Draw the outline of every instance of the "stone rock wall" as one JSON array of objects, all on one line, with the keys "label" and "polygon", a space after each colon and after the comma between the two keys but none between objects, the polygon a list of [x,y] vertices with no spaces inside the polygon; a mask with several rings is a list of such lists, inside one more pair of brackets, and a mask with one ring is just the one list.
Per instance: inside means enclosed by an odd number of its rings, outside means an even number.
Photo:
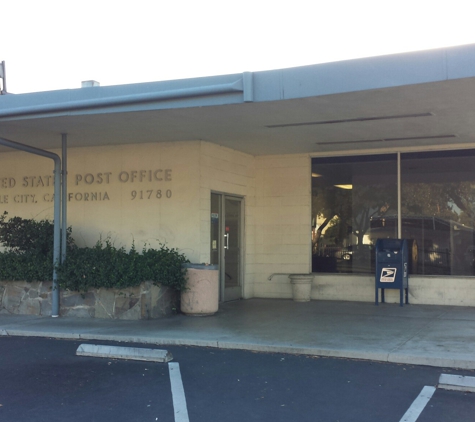
[{"label": "stone rock wall", "polygon": [[[60,316],[132,320],[143,319],[156,319],[170,315],[176,310],[178,297],[178,293],[167,287],[157,286],[150,282],[143,282],[140,286],[123,289],[93,289],[84,294],[78,292],[60,291]],[[17,314],[47,316],[51,315],[52,305],[52,282],[39,282],[9,281],[0,283],[0,314]]]}]

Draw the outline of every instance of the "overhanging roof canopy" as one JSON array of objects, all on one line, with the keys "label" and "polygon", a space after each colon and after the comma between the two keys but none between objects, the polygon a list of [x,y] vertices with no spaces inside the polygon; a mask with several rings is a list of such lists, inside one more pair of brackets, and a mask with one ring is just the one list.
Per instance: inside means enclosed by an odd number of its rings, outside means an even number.
[{"label": "overhanging roof canopy", "polygon": [[475,44],[457,47],[269,71],[160,82],[0,96],[0,136],[44,149],[60,148],[62,133],[67,133],[69,147],[197,140],[204,140],[255,155],[296,153],[327,154],[373,150],[405,150],[417,148],[475,147]]}]

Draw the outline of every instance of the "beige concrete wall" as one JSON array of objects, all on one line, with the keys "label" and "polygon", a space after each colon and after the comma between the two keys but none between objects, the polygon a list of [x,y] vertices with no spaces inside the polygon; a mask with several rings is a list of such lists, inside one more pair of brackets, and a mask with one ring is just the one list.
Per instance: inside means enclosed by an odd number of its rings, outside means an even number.
[{"label": "beige concrete wall", "polygon": [[456,306],[475,306],[475,277],[445,277],[441,276],[437,277],[433,276],[417,277],[412,276],[409,282],[409,299],[410,303],[415,304],[453,305]]},{"label": "beige concrete wall", "polygon": [[[244,229],[243,297],[292,298],[289,273],[307,273],[311,271],[311,202],[310,157],[304,154],[256,157],[206,142],[193,141],[179,143],[143,144],[105,147],[73,148],[69,150],[68,199],[68,224],[73,226],[73,235],[79,245],[92,245],[101,238],[109,238],[118,246],[130,247],[133,241],[139,249],[146,243],[153,247],[161,243],[178,248],[193,262],[210,262],[210,192],[226,193],[243,197],[245,202]],[[53,219],[53,164],[51,160],[18,152],[0,153],[0,212],[8,211],[10,216],[40,219]],[[475,306],[475,277],[410,277],[410,301],[414,304],[434,304]],[[319,300],[374,301],[374,277],[370,275],[342,274],[316,274],[312,291],[312,299]],[[397,291],[387,290],[387,301],[397,303],[399,299]]]},{"label": "beige concrete wall", "polygon": [[[194,142],[148,144],[68,149],[68,192],[68,224],[73,226],[73,235],[79,245],[92,245],[100,238],[110,238],[116,245],[130,247],[133,241],[139,249],[146,243],[154,247],[161,242],[183,251],[192,262],[210,262],[210,192],[226,193],[243,197],[245,202],[244,258],[243,267],[244,297],[290,297],[290,286],[286,276],[278,276],[270,282],[266,279],[274,272],[308,272],[310,268],[310,158],[306,155],[256,157],[206,142]],[[0,187],[3,178],[5,186],[0,189],[0,210],[6,209],[11,216],[17,215],[27,218],[53,218],[52,161],[47,159],[17,152],[0,154]],[[166,191],[172,194],[167,199]]]},{"label": "beige concrete wall", "polygon": [[[181,249],[192,262],[210,262],[210,197],[212,191],[244,197],[244,256],[242,269],[244,297],[290,297],[290,287],[287,276],[277,276],[270,282],[266,279],[273,273],[310,272],[310,159],[308,155],[299,155],[256,157],[206,142],[193,142],[138,144],[106,147],[72,148],[68,150],[68,225],[72,225],[74,237],[79,245],[92,245],[100,238],[110,238],[116,246],[130,247],[133,241],[138,249],[146,243],[155,248],[160,242]],[[53,218],[52,161],[17,151],[0,155],[0,185],[4,177],[6,187],[0,189],[0,194],[9,198],[2,207],[12,215],[30,218]],[[15,179],[15,186],[9,187],[10,179]]]},{"label": "beige concrete wall", "polygon": [[[100,239],[110,238],[115,245],[129,248],[133,241],[139,250],[145,244],[155,247],[162,243],[178,248],[193,262],[210,262],[210,196],[212,191],[242,196],[245,201],[245,221],[252,215],[255,198],[255,176],[254,157],[246,154],[206,142],[192,142],[145,144],[82,148],[69,148],[68,153],[68,225],[73,226],[73,236],[80,246],[92,246]],[[40,219],[53,219],[53,160],[18,152],[0,153],[0,212],[8,211],[9,215]],[[252,297],[252,274],[246,274],[244,259],[243,265],[245,297]],[[252,251],[254,236],[252,227],[244,231],[245,251]],[[54,150],[57,154],[61,155],[61,150]]]},{"label": "beige concrete wall", "polygon": [[287,275],[276,275],[269,282],[268,277],[275,273],[307,273],[311,271],[311,217],[311,160],[307,154],[295,155],[256,157],[256,190],[255,209],[251,220],[247,225],[252,225],[255,233],[255,244],[248,260],[248,272],[253,273],[254,297],[291,298],[291,286]]},{"label": "beige concrete wall", "polygon": [[[200,142],[187,142],[84,148],[71,148],[68,152],[68,225],[72,225],[74,237],[79,245],[92,245],[101,238],[109,238],[118,246],[130,247],[133,241],[138,249],[147,244],[155,247],[160,243],[179,248],[194,262],[200,259],[200,239],[197,233],[200,222],[199,208],[200,200]],[[0,154],[0,186],[3,177],[8,181],[0,190],[3,201],[0,205],[0,211],[7,210],[10,216],[18,215],[27,218],[53,218],[52,161],[20,152]]]},{"label": "beige concrete wall", "polygon": [[255,237],[255,229],[252,223],[255,205],[255,157],[207,142],[202,142],[200,158],[201,167],[200,190],[200,229],[201,237],[200,262],[210,262],[210,256],[211,192],[231,194],[244,198],[244,229],[243,227],[244,254],[241,268],[243,276],[243,297],[248,298],[253,297],[253,290],[254,274],[248,270],[248,262],[252,260]]},{"label": "beige concrete wall", "polygon": [[[410,276],[409,281],[409,304],[467,306],[475,306],[475,278],[471,277]],[[373,275],[342,274],[315,274],[311,294],[313,300],[338,300],[351,301],[374,302],[375,298],[375,280]],[[399,289],[385,289],[385,302],[390,303],[400,303]],[[379,301],[381,296],[379,291]]]}]

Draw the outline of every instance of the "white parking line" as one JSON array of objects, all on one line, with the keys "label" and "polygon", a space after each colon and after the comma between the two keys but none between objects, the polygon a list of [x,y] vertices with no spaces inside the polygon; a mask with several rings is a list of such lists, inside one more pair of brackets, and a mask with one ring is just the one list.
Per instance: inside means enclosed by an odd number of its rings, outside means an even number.
[{"label": "white parking line", "polygon": [[179,364],[175,362],[173,363],[169,362],[169,371],[171,387],[173,403],[175,418],[175,422],[189,422],[185,394],[180,371]]},{"label": "white parking line", "polygon": [[436,388],[429,386],[425,386],[419,395],[414,401],[410,407],[404,415],[400,421],[401,422],[415,422],[418,418],[422,412],[436,390]]}]

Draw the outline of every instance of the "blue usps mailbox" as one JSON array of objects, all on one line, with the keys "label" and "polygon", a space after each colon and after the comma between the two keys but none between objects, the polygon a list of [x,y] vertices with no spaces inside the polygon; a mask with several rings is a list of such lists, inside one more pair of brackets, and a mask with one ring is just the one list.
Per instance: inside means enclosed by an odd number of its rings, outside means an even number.
[{"label": "blue usps mailbox", "polygon": [[381,302],[385,303],[384,292],[385,289],[400,289],[400,306],[403,306],[403,290],[405,290],[405,301],[408,305],[408,248],[406,239],[378,239],[376,245],[375,296],[375,304],[378,305],[378,289],[381,289]]}]

